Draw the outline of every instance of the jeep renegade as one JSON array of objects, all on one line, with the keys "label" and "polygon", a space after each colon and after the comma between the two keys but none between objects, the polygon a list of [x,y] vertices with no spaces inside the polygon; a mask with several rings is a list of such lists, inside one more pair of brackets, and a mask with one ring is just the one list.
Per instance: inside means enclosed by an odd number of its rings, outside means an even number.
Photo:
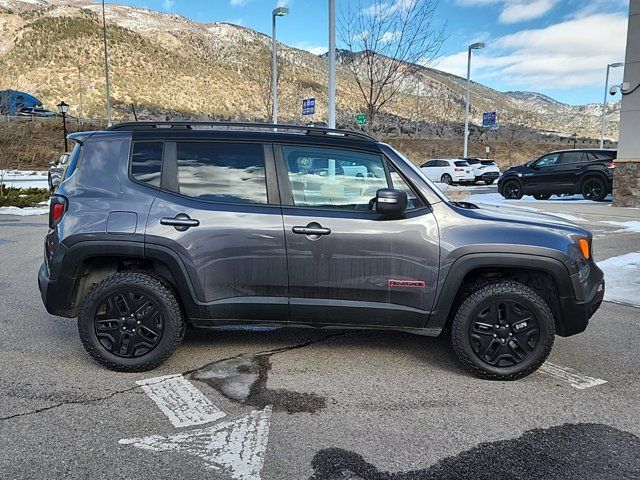
[{"label": "jeep renegade", "polygon": [[592,233],[559,218],[520,211],[498,211],[450,200],[394,148],[362,133],[313,127],[228,123],[142,122],[117,124],[102,131],[70,134],[76,143],[64,179],[51,199],[49,228],[44,244],[44,261],[38,277],[43,303],[51,314],[78,319],[79,338],[91,356],[106,367],[124,371],[144,371],[160,365],[179,346],[188,325],[202,328],[229,325],[251,325],[398,330],[427,336],[450,335],[453,349],[464,367],[485,378],[516,379],[535,371],[547,358],[556,335],[569,336],[583,331],[604,297],[603,273],[592,260]]}]

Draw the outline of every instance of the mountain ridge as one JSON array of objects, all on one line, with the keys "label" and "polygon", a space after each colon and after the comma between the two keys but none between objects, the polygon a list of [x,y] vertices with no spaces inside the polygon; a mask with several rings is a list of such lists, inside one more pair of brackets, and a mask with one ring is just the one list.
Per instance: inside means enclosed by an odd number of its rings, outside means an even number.
[{"label": "mountain ridge", "polygon": [[[113,103],[117,118],[129,118],[132,103],[143,117],[229,118],[255,120],[268,119],[270,78],[270,37],[247,27],[224,22],[200,23],[178,14],[161,13],[149,9],[107,3],[106,12],[109,29],[109,46]],[[104,84],[102,66],[101,5],[85,0],[0,0],[0,27],[5,33],[0,41],[0,88],[15,88],[33,93],[51,107],[65,97],[79,115],[79,82],[82,88],[84,116],[104,116]],[[599,130],[599,113],[593,105],[567,105],[537,92],[501,92],[472,81],[472,122],[480,124],[483,111],[498,111],[500,125],[524,125],[533,129],[596,137]],[[386,111],[388,118],[401,123],[421,121],[427,125],[459,125],[463,120],[466,79],[433,68],[420,66],[396,100]],[[313,120],[326,118],[326,57],[282,44],[279,48],[280,78],[280,113],[284,121],[301,122],[300,105],[302,98],[316,96],[318,113]],[[362,108],[362,99],[343,61],[343,51],[338,56],[338,121],[349,122]],[[608,110],[608,137],[617,137],[618,114],[613,103]]]}]

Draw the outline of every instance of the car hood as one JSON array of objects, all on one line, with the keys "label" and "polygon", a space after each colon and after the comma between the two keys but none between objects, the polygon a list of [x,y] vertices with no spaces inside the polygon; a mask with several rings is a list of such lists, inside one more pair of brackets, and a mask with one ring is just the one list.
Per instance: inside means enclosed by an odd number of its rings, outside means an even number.
[{"label": "car hood", "polygon": [[570,231],[581,234],[585,234],[586,230],[567,219],[547,213],[524,207],[518,207],[506,205],[499,205],[476,203],[470,204],[478,208],[464,208],[465,213],[470,213],[475,218],[497,222],[515,224],[525,224],[533,227],[550,228]]}]

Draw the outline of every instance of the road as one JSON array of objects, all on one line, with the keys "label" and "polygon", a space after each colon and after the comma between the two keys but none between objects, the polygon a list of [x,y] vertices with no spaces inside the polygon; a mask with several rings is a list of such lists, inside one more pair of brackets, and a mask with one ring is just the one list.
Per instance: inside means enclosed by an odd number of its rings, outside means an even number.
[{"label": "road", "polygon": [[[188,331],[184,343],[165,365],[151,372],[132,374],[110,372],[90,360],[80,344],[74,320],[53,317],[44,311],[36,285],[36,273],[41,260],[46,217],[0,217],[0,322],[4,333],[0,341],[2,369],[0,376],[0,477],[10,479],[70,478],[149,479],[199,478],[218,479],[312,479],[317,480],[546,478],[559,479],[640,479],[640,381],[640,308],[605,301],[584,334],[557,339],[546,369],[516,382],[481,381],[460,370],[445,339],[362,331],[324,331],[285,329],[269,331]],[[625,232],[601,221],[639,218],[638,211],[617,209],[608,205],[541,203],[527,206],[573,215],[596,232],[595,260],[640,250],[640,233]],[[159,376],[179,374],[170,380],[183,390],[178,394]],[[146,380],[149,385],[143,388],[135,382]]]}]

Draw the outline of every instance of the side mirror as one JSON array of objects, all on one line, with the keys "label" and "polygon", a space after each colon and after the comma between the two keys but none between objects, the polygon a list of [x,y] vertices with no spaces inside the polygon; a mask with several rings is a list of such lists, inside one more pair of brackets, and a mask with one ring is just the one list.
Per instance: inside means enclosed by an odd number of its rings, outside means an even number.
[{"label": "side mirror", "polygon": [[535,170],[539,170],[540,168],[540,166],[534,163],[533,163],[529,165],[530,168]]},{"label": "side mirror", "polygon": [[392,189],[378,189],[376,195],[376,212],[385,215],[393,215],[398,216],[403,214],[407,207],[407,195],[404,191]]}]

